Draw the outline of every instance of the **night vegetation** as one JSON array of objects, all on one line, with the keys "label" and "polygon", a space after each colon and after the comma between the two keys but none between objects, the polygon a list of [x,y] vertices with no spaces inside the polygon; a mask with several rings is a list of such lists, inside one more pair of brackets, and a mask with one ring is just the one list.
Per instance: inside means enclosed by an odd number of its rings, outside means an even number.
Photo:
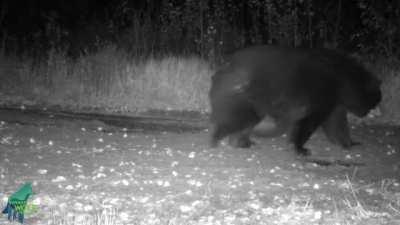
[{"label": "night vegetation", "polygon": [[309,0],[253,0],[249,1],[221,0],[197,1],[193,0],[115,1],[30,1],[2,1],[0,13],[1,66],[0,75],[0,90],[3,105],[25,104],[55,106],[78,111],[96,108],[103,110],[136,112],[150,109],[173,110],[208,111],[207,92],[213,69],[222,62],[225,56],[242,47],[257,44],[273,44],[298,47],[320,47],[341,49],[352,54],[370,66],[384,82],[384,99],[379,108],[389,120],[399,120],[400,107],[397,94],[400,88],[399,66],[400,46],[400,2],[391,0],[375,1],[356,0],[352,1],[334,0],[323,1]]}]

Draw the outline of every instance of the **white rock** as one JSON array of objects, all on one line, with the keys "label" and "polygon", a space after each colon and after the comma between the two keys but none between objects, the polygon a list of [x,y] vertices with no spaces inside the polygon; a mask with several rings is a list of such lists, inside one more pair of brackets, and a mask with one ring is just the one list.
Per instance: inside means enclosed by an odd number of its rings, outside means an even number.
[{"label": "white rock", "polygon": [[185,205],[181,205],[179,208],[181,212],[186,213],[191,211],[194,209],[190,206]]},{"label": "white rock", "polygon": [[52,182],[61,182],[66,181],[66,178],[62,176],[58,176],[54,179],[52,179]]},{"label": "white rock", "polygon": [[195,158],[195,154],[197,153],[194,152],[190,152],[188,156],[190,158]]},{"label": "white rock", "polygon": [[47,174],[48,171],[45,169],[40,169],[39,168],[38,173],[42,175]]},{"label": "white rock", "polygon": [[125,179],[122,180],[123,185],[128,186],[129,185],[129,181]]},{"label": "white rock", "polygon": [[87,211],[92,211],[93,210],[93,206],[89,205],[85,205],[83,209],[84,211],[89,212]]},{"label": "white rock", "polygon": [[128,221],[129,219],[129,214],[126,212],[121,212],[119,215],[120,219],[123,221]]}]

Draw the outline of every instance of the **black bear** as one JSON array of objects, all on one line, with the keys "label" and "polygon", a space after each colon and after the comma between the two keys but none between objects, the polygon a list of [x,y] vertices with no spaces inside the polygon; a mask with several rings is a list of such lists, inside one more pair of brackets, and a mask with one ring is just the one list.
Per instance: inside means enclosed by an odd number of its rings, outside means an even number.
[{"label": "black bear", "polygon": [[220,140],[228,136],[235,141],[234,145],[241,147],[249,147],[251,142],[249,137],[254,127],[267,116],[273,119],[277,126],[277,131],[288,131],[289,139],[298,154],[307,155],[309,151],[303,146],[315,130],[321,125],[330,141],[348,147],[353,144],[349,134],[346,113],[350,112],[360,117],[364,116],[381,101],[380,81],[364,68],[360,63],[348,56],[333,50],[321,49],[303,49],[272,46],[254,46],[236,52],[225,65],[213,75],[211,88],[209,94],[211,109],[211,122],[213,126],[211,137],[211,146],[216,146]]}]

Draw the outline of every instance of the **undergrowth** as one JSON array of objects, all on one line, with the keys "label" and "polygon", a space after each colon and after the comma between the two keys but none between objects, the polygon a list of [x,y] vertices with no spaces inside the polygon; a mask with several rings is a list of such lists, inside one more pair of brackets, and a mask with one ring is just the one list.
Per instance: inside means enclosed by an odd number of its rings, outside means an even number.
[{"label": "undergrowth", "polygon": [[47,107],[58,106],[64,109],[70,109],[78,111],[95,108],[113,112],[137,112],[149,110],[162,110],[195,111],[205,112],[209,109],[207,94],[209,87],[212,72],[209,63],[195,56],[173,56],[141,58],[131,58],[113,46],[108,46],[94,54],[83,56],[75,60],[71,60],[62,52],[53,50],[49,52],[47,60],[37,63],[30,59],[20,59],[1,56],[0,63],[3,68],[0,72],[0,83],[1,103],[7,105],[25,104],[36,105],[42,105]]}]

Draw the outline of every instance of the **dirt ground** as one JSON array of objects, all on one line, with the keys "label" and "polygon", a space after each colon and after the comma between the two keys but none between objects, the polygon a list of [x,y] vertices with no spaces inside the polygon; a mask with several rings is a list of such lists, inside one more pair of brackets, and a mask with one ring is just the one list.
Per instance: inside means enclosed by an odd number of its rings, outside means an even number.
[{"label": "dirt ground", "polygon": [[[0,110],[0,209],[6,205],[8,197],[26,182],[32,182],[34,194],[28,202],[36,210],[26,213],[26,224],[160,224],[164,225],[185,224],[325,224],[392,224],[400,224],[400,128],[381,125],[357,125],[352,128],[352,137],[363,144],[348,150],[344,150],[329,143],[318,131],[306,145],[313,155],[306,159],[299,158],[288,148],[285,137],[269,138],[255,138],[256,145],[249,149],[234,149],[225,144],[213,149],[208,147],[208,133],[204,121],[169,120],[157,118],[123,118],[119,120],[108,118],[11,110]],[[0,215],[0,224],[8,223],[5,216]]]}]

